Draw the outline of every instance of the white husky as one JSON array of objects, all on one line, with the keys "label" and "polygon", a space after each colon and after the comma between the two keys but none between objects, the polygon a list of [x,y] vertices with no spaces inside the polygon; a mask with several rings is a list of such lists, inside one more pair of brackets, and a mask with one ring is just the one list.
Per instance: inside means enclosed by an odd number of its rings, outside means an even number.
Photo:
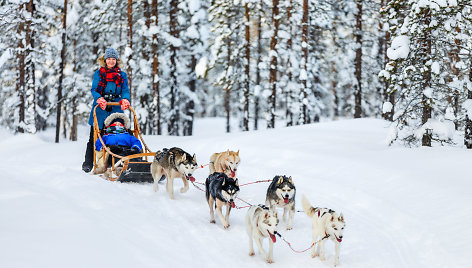
[{"label": "white husky", "polygon": [[325,259],[325,255],[324,248],[325,238],[331,239],[335,244],[335,259],[334,264],[335,266],[339,264],[339,259],[340,243],[342,242],[343,234],[345,223],[342,213],[338,216],[335,211],[325,208],[312,207],[307,199],[304,195],[302,198],[302,204],[304,211],[308,216],[312,218],[313,238],[313,244],[319,240],[320,240],[317,246],[316,253],[315,250],[316,244],[312,249],[312,257],[314,258],[318,255],[323,262]]},{"label": "white husky", "polygon": [[[279,221],[277,216],[277,212],[269,210],[267,207],[260,205],[258,206],[251,206],[248,211],[246,217],[246,225],[247,231],[249,238],[249,249],[250,247],[249,255],[254,257],[253,238],[260,252],[268,263],[273,263],[273,245],[276,241],[277,226]],[[270,236],[269,245],[269,254],[267,255],[262,246],[262,239]]]}]

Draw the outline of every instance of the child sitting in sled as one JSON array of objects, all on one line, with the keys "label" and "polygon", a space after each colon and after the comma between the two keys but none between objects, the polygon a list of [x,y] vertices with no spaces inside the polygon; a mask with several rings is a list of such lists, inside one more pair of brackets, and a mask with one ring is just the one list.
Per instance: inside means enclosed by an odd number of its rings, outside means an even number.
[{"label": "child sitting in sled", "polygon": [[[104,125],[106,126],[105,133],[102,137],[103,142],[114,153],[118,155],[124,156],[141,153],[142,148],[141,142],[135,137],[127,132],[130,126],[130,119],[123,113],[114,113],[106,118]],[[109,153],[104,151],[100,139],[97,139],[95,145],[97,161],[97,167],[94,172],[94,174],[99,174],[104,173],[107,169],[107,167],[111,167],[111,159],[109,159]],[[105,160],[102,158],[105,157]]]}]

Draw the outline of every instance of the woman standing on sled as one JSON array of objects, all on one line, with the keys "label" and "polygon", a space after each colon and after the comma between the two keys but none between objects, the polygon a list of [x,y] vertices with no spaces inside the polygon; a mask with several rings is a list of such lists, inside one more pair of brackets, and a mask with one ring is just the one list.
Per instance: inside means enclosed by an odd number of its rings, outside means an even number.
[{"label": "woman standing on sled", "polygon": [[[129,101],[130,95],[128,81],[126,73],[121,70],[122,62],[119,58],[116,50],[110,47],[105,50],[105,54],[97,60],[98,64],[102,67],[98,70],[94,72],[91,93],[94,99],[89,119],[90,130],[90,134],[85,155],[85,159],[82,165],[82,169],[87,173],[91,171],[93,167],[93,152],[94,148],[93,137],[93,109],[98,104],[101,108],[96,110],[97,121],[99,125],[99,129],[102,129],[105,119],[111,114],[117,112],[122,112],[128,108],[130,104]],[[114,106],[107,107],[107,102],[119,102],[122,107]]]}]

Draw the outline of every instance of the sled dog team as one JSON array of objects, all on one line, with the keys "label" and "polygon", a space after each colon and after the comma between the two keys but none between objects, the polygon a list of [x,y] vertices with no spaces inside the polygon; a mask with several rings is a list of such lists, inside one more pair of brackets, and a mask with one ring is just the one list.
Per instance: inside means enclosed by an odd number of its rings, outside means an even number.
[{"label": "sled dog team", "polygon": [[[275,176],[267,190],[265,205],[254,205],[249,208],[246,217],[246,227],[249,238],[249,255],[254,256],[253,239],[267,263],[273,263],[273,245],[276,241],[277,230],[279,222],[276,207],[283,208],[283,219],[287,224],[286,229],[291,231],[295,210],[295,199],[296,189],[291,177],[283,176]],[[221,223],[225,229],[230,226],[229,219],[231,209],[235,207],[235,200],[240,190],[236,172],[240,162],[239,152],[227,151],[219,153],[214,153],[210,158],[210,174],[205,182],[205,192],[210,211],[210,222],[215,224],[214,208]],[[174,179],[181,178],[184,185],[180,190],[182,194],[189,189],[188,180],[194,183],[195,179],[192,174],[198,167],[195,155],[191,155],[180,148],[174,147],[170,149],[165,148],[157,152],[151,167],[151,173],[154,180],[154,191],[158,191],[158,182],[166,178],[166,189],[170,198],[174,200],[173,183]],[[302,201],[303,210],[312,220],[313,241],[312,252],[312,257],[320,256],[320,260],[325,261],[324,244],[327,238],[335,243],[335,266],[339,264],[340,243],[342,242],[345,223],[342,213],[338,215],[335,211],[325,208],[313,207],[304,195]],[[269,251],[267,255],[261,244],[264,238],[269,238]],[[226,206],[226,215],[222,213],[223,206]]]}]

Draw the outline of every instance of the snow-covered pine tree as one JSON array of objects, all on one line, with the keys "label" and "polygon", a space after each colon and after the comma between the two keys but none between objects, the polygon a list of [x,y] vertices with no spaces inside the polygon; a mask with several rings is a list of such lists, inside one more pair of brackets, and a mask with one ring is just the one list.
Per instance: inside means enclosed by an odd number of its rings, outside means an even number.
[{"label": "snow-covered pine tree", "polygon": [[401,34],[400,30],[407,13],[407,3],[402,0],[387,0],[385,6],[381,8],[381,12],[384,24],[384,28],[386,37],[385,52],[386,62],[384,66],[384,69],[379,72],[379,79],[384,82],[385,88],[382,95],[384,102],[382,106],[382,113],[384,118],[390,121],[393,121],[393,116],[395,113],[395,105],[396,95],[400,88],[404,86],[401,80],[403,76],[401,75],[397,75],[397,61],[401,61],[401,59],[393,59],[389,58],[387,51],[391,44],[391,38]]},{"label": "snow-covered pine tree", "polygon": [[[212,24],[210,42],[210,48],[211,58],[209,64],[211,71],[210,77],[214,78],[213,84],[216,90],[214,109],[217,114],[220,109],[216,108],[223,106],[226,119],[226,132],[230,132],[230,123],[232,96],[231,92],[237,88],[239,69],[241,66],[239,63],[238,53],[239,37],[237,37],[238,29],[244,20],[240,20],[237,16],[240,6],[236,2],[221,0],[214,0],[210,8],[209,19]],[[222,89],[223,94],[223,98],[219,98]]]},{"label": "snow-covered pine tree", "polygon": [[18,101],[15,106],[16,106],[17,113],[15,113],[15,132],[24,133],[22,132],[35,133],[36,131],[35,120],[35,96],[36,92],[34,75],[35,71],[34,58],[35,60],[34,45],[35,31],[33,22],[35,14],[34,13],[34,2],[31,0],[24,0],[17,3],[18,16],[16,34],[16,40],[17,45],[15,51],[17,59],[16,91],[18,97]]},{"label": "snow-covered pine tree", "polygon": [[310,0],[309,5],[309,22],[308,29],[309,33],[308,44],[308,70],[307,75],[309,83],[308,87],[307,106],[307,123],[318,122],[321,116],[329,116],[330,104],[332,101],[332,93],[328,91],[330,79],[333,73],[325,67],[330,66],[327,54],[327,46],[324,39],[326,38],[323,33],[330,29],[333,22],[333,13],[331,12],[332,4],[330,1],[316,1]]},{"label": "snow-covered pine tree", "polygon": [[0,99],[4,100],[0,106],[1,119],[2,125],[14,131],[18,129],[17,124],[18,120],[14,120],[19,116],[18,102],[19,104],[19,97],[16,91],[17,60],[15,50],[17,46],[18,42],[16,33],[20,18],[17,11],[18,7],[17,4],[9,0],[0,0],[0,28],[2,29],[2,33],[0,36]]},{"label": "snow-covered pine tree", "polygon": [[169,72],[170,75],[169,80],[170,83],[169,88],[170,89],[169,93],[170,103],[169,101],[168,134],[179,136],[180,114],[180,109],[179,102],[180,104],[179,83],[179,70],[178,66],[179,62],[178,58],[179,54],[179,49],[182,45],[182,41],[180,38],[180,27],[178,19],[179,14],[180,10],[178,4],[179,4],[178,0],[170,0],[169,17],[169,51],[170,55]]},{"label": "snow-covered pine tree", "polygon": [[326,58],[327,63],[323,65],[326,78],[326,86],[331,92],[331,100],[326,100],[327,106],[326,110],[330,110],[334,117],[352,117],[354,104],[353,101],[353,82],[355,81],[354,72],[354,65],[355,53],[352,39],[355,19],[354,13],[355,7],[354,2],[350,0],[341,0],[331,5],[330,14],[332,18],[332,22],[328,31],[327,38],[323,41],[327,43]]},{"label": "snow-covered pine tree", "polygon": [[272,31],[272,35],[270,43],[269,56],[270,61],[269,66],[269,89],[270,93],[267,100],[268,104],[267,111],[267,128],[275,128],[275,121],[277,105],[277,87],[278,82],[277,71],[279,59],[278,61],[278,49],[277,45],[279,40],[279,26],[280,22],[279,7],[279,0],[272,0],[271,12]]},{"label": "snow-covered pine tree", "polygon": [[152,0],[152,10],[150,34],[152,34],[152,72],[151,76],[152,90],[152,102],[150,106],[149,117],[151,124],[149,132],[160,135],[162,134],[161,124],[160,93],[160,87],[159,78],[160,70],[159,66],[158,49],[159,39],[158,35],[159,31],[159,27],[158,10],[159,6],[157,0]]},{"label": "snow-covered pine tree", "polygon": [[182,67],[183,69],[181,77],[182,82],[180,90],[181,94],[182,127],[183,135],[188,136],[193,135],[193,128],[194,118],[197,110],[201,110],[199,98],[198,96],[201,95],[201,89],[207,85],[205,79],[198,80],[196,70],[198,62],[207,58],[208,20],[207,10],[210,3],[206,0],[187,0],[180,5],[183,11],[182,15],[186,18],[183,22],[182,29],[182,38],[183,42],[182,49]]},{"label": "snow-covered pine tree", "polygon": [[250,74],[251,58],[251,9],[253,8],[254,4],[252,0],[243,0],[242,3],[244,6],[245,29],[244,48],[245,55],[243,63],[244,67],[244,76],[242,79],[242,103],[243,107],[242,116],[242,131],[249,131],[249,105],[250,99],[249,97],[251,89],[250,90],[251,84]]},{"label": "snow-covered pine tree", "polygon": [[453,30],[447,22],[450,18],[450,14],[446,15],[452,7],[457,6],[457,2],[453,0],[448,2],[422,1],[423,2],[409,1],[407,7],[408,12],[401,27],[392,40],[391,46],[387,52],[391,60],[386,67],[388,74],[382,71],[381,75],[389,79],[390,92],[398,92],[397,96],[394,119],[395,127],[391,138],[392,142],[397,141],[402,141],[410,145],[416,145],[431,146],[432,140],[442,142],[451,142],[451,134],[454,129],[454,124],[450,119],[446,97],[450,89],[446,82],[446,76],[455,75],[444,71],[448,64],[443,64],[445,58],[449,58],[450,46],[446,46]]},{"label": "snow-covered pine tree", "polygon": [[267,20],[265,12],[268,8],[266,3],[264,0],[260,0],[255,2],[254,16],[256,20],[255,26],[257,34],[257,39],[254,43],[253,53],[255,61],[253,61],[254,66],[250,69],[255,70],[254,85],[252,93],[254,106],[253,111],[254,129],[257,130],[259,126],[260,111],[264,110],[264,84],[266,84],[263,79],[267,76],[268,70],[268,66],[265,61],[266,53],[265,47],[268,47],[269,39],[264,36],[265,28],[269,27],[267,26]]}]

